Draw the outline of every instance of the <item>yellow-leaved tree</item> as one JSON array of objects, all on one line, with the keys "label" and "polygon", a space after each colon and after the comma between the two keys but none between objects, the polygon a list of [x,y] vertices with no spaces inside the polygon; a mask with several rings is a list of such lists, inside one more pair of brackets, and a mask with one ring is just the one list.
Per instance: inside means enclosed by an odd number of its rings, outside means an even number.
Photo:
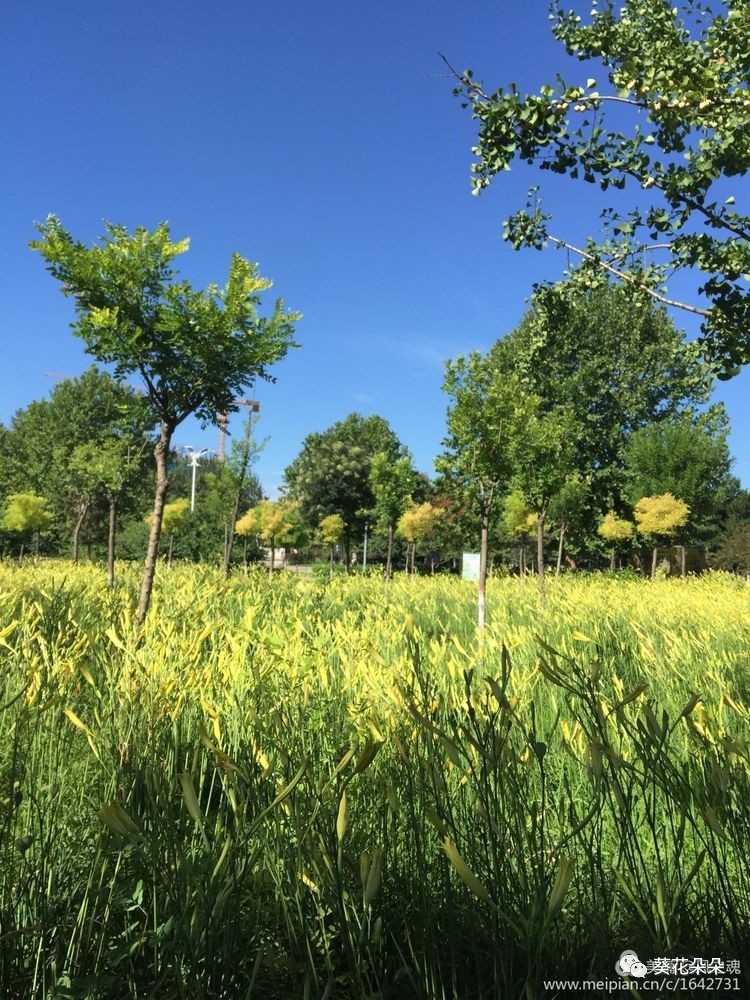
[{"label": "yellow-leaved tree", "polygon": [[258,512],[258,508],[250,508],[242,517],[238,518],[235,524],[235,533],[243,538],[243,568],[246,576],[248,572],[248,542],[251,537],[257,537],[260,533],[260,521]]},{"label": "yellow-leaved tree", "polygon": [[407,570],[415,571],[415,555],[417,545],[427,542],[434,536],[442,510],[437,508],[428,501],[419,505],[412,505],[398,518],[397,531],[407,542]]},{"label": "yellow-leaved tree", "polygon": [[256,507],[258,522],[258,533],[260,538],[270,550],[271,555],[269,569],[269,576],[273,575],[276,548],[284,545],[299,528],[299,519],[298,506],[296,502],[283,500],[275,502],[264,500]]},{"label": "yellow-leaved tree", "polygon": [[611,544],[611,551],[610,570],[616,570],[616,552],[618,544],[631,540],[634,534],[634,526],[632,522],[626,519],[619,517],[611,510],[604,518],[598,528],[598,534]]},{"label": "yellow-leaved tree", "polygon": [[345,527],[345,523],[341,514],[332,514],[323,518],[319,525],[320,534],[322,539],[325,544],[329,545],[330,551],[330,578],[333,579],[333,573],[334,551],[336,545],[340,544],[344,537]]},{"label": "yellow-leaved tree", "polygon": [[688,505],[668,492],[661,495],[641,498],[635,506],[634,512],[639,531],[650,538],[653,544],[651,578],[656,576],[657,546],[660,539],[672,539],[678,529],[686,525],[689,519],[690,509]]}]

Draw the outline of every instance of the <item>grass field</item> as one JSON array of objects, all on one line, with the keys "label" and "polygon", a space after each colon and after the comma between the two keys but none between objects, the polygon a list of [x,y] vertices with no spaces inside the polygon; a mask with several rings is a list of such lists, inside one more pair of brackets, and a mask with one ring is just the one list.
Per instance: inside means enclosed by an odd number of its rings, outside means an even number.
[{"label": "grass field", "polygon": [[222,578],[213,570],[182,566],[161,574],[144,635],[133,632],[137,569],[129,570],[111,597],[99,570],[46,563],[0,569],[0,997],[47,998],[542,998],[545,978],[615,978],[614,962],[626,947],[642,956],[750,957],[750,735],[750,587],[725,575],[657,582],[576,576],[550,581],[544,604],[532,581],[496,580],[489,583],[487,635],[476,638],[473,586],[452,578],[337,578],[328,585],[292,575]]}]

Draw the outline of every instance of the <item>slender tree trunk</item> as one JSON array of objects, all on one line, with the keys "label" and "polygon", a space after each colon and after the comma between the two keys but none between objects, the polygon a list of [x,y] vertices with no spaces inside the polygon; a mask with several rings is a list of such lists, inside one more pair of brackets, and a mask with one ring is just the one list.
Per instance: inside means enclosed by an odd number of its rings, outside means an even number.
[{"label": "slender tree trunk", "polygon": [[431,566],[431,576],[434,576],[435,568],[435,561],[434,556],[431,556],[430,562]]},{"label": "slender tree trunk", "polygon": [[415,564],[416,546],[416,542],[412,542],[411,551],[411,574],[415,576]]},{"label": "slender tree trunk", "polygon": [[244,575],[248,576],[248,561],[247,557],[248,543],[248,538],[247,533],[244,537],[243,550],[243,565]]},{"label": "slender tree trunk", "polygon": [[489,507],[485,507],[482,512],[481,529],[480,554],[478,589],[478,625],[479,629],[483,630],[485,626],[486,616],[486,590],[488,555],[489,523]]},{"label": "slender tree trunk", "polygon": [[658,549],[656,545],[653,545],[652,556],[651,578],[655,580],[657,565],[657,557]]},{"label": "slender tree trunk", "polygon": [[392,563],[393,541],[393,524],[388,524],[387,549],[386,574],[386,579],[390,580],[392,576]]},{"label": "slender tree trunk", "polygon": [[116,527],[117,499],[110,499],[109,504],[108,550],[107,557],[107,583],[110,590],[114,587],[115,573],[115,549]]},{"label": "slender tree trunk", "polygon": [[334,575],[334,546],[332,543],[330,546],[329,571],[329,579],[332,580]]},{"label": "slender tree trunk", "polygon": [[231,561],[235,535],[234,528],[237,522],[241,500],[241,486],[235,496],[232,511],[231,520],[227,527],[225,542],[224,561],[224,565],[223,569],[225,578],[229,578],[231,567]]},{"label": "slender tree trunk", "polygon": [[686,575],[686,547],[684,544],[680,546],[680,556],[681,576],[683,579]]},{"label": "slender tree trunk", "polygon": [[269,578],[272,578],[274,570],[275,554],[275,541],[276,540],[272,539],[270,549],[271,547],[271,556],[269,568]]},{"label": "slender tree trunk", "polygon": [[524,572],[523,551],[523,545],[519,544],[518,549],[518,560],[519,578],[523,577]]},{"label": "slender tree trunk", "polygon": [[544,575],[545,571],[544,560],[544,531],[545,513],[537,514],[537,562],[538,576],[540,589],[544,592]]},{"label": "slender tree trunk", "polygon": [[558,549],[555,574],[556,578],[560,576],[563,557],[564,538],[566,529],[564,521],[560,525]]},{"label": "slender tree trunk", "polygon": [[35,533],[35,562],[38,562],[39,557],[40,535],[39,529]]},{"label": "slender tree trunk", "polygon": [[22,542],[20,546],[18,561],[19,565],[22,563],[24,552],[25,546],[23,542]]},{"label": "slender tree trunk", "polygon": [[138,625],[142,625],[147,615],[152,593],[160,540],[164,507],[168,490],[168,456],[171,439],[174,428],[168,423],[162,421],[159,439],[154,450],[156,465],[156,487],[154,507],[151,523],[138,609],[136,620]]},{"label": "slender tree trunk", "polygon": [[610,566],[610,570],[613,571],[616,569],[616,548],[613,543],[611,550]]},{"label": "slender tree trunk", "polygon": [[167,562],[167,567],[171,568],[172,563],[173,549],[174,536],[174,532],[170,533],[169,542]]},{"label": "slender tree trunk", "polygon": [[84,504],[80,510],[74,528],[72,538],[72,547],[71,560],[73,565],[77,565],[79,560],[79,538],[82,525],[88,510],[88,504]]}]

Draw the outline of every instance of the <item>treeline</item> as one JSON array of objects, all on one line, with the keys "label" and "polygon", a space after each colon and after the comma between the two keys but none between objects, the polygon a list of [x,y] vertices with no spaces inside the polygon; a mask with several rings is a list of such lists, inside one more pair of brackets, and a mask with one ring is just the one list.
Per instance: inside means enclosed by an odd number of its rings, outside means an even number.
[{"label": "treeline", "polygon": [[[204,455],[196,479],[195,502],[191,510],[192,471],[186,456],[170,451],[161,548],[164,558],[247,564],[281,548],[298,550],[302,559],[328,557],[331,566],[383,562],[387,576],[395,569],[457,569],[463,551],[482,549],[482,567],[506,565],[517,572],[631,566],[653,573],[659,546],[673,546],[684,572],[686,547],[706,553],[712,566],[750,572],[750,496],[731,474],[727,417],[722,405],[710,405],[711,379],[706,367],[663,310],[625,286],[611,286],[573,295],[565,285],[539,293],[521,324],[487,351],[447,363],[448,430],[434,480],[418,470],[408,449],[382,417],[353,414],[324,431],[311,433],[285,472],[281,501],[268,501],[252,468],[258,452],[256,417],[249,418],[224,463]],[[106,557],[113,580],[115,545],[120,557],[143,560],[149,537],[157,424],[142,394],[93,366],[80,377],[59,382],[45,400],[33,402],[0,430],[0,547],[5,556],[31,548],[45,554]]]}]

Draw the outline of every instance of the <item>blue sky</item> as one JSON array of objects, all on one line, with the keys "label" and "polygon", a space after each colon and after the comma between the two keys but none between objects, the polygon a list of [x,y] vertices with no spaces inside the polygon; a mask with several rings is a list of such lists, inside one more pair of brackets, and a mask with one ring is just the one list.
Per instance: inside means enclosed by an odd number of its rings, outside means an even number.
[{"label": "blue sky", "polygon": [[[579,80],[595,73],[568,61],[549,33],[546,3],[428,2],[221,2],[42,3],[10,5],[5,22],[1,180],[6,196],[2,242],[4,365],[0,375],[0,422],[52,387],[44,372],[79,373],[90,361],[68,328],[73,308],[27,245],[35,222],[53,211],[76,237],[88,242],[100,235],[104,218],[134,227],[169,220],[174,237],[191,236],[191,251],[180,259],[182,273],[198,285],[224,281],[232,250],[257,261],[289,308],[304,313],[296,334],[301,347],[276,368],[277,384],[257,387],[262,419],[257,433],[271,438],[257,468],[265,487],[272,495],[305,436],[355,411],[385,416],[428,473],[444,432],[445,398],[440,389],[444,359],[474,348],[486,349],[521,318],[533,281],[560,276],[566,261],[560,253],[513,252],[501,239],[501,222],[540,177],[519,165],[479,198],[471,197],[469,175],[474,126],[453,93],[440,51],[460,70],[470,66],[491,88],[512,81],[533,90],[560,70]],[[556,231],[576,241],[595,229],[602,200],[593,187],[543,175],[547,203],[555,211]],[[731,416],[735,472],[750,486],[750,454],[743,431],[748,417],[750,378],[747,372],[716,390]],[[216,447],[216,432],[187,422],[176,433],[176,444]],[[676,322],[695,333],[685,314],[675,314]]]}]

